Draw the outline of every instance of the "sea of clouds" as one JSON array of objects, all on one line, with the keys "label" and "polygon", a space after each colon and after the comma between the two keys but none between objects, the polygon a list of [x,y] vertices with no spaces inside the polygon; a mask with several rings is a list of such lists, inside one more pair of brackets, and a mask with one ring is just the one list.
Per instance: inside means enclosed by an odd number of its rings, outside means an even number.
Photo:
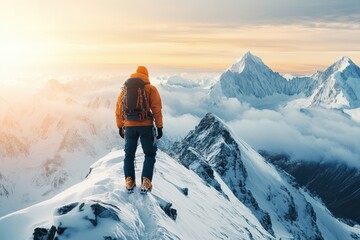
[{"label": "sea of clouds", "polygon": [[166,133],[174,138],[185,137],[188,132],[193,129],[207,112],[212,112],[224,120],[233,130],[238,137],[244,140],[257,150],[265,150],[273,154],[284,154],[289,155],[293,161],[310,161],[325,162],[330,161],[343,163],[360,168],[360,125],[347,114],[340,110],[317,108],[284,107],[276,109],[255,109],[245,103],[241,103],[235,98],[228,99],[224,98],[214,103],[209,99],[208,90],[201,87],[191,88],[169,86],[165,84],[159,86],[159,90],[163,98],[164,112],[164,128]]},{"label": "sea of clouds", "polygon": [[[237,137],[247,141],[255,150],[265,150],[274,154],[288,154],[292,160],[301,161],[334,161],[348,164],[360,168],[360,123],[353,120],[344,111],[315,108],[308,108],[286,107],[275,109],[255,109],[245,103],[241,103],[236,99],[223,98],[215,102],[208,96],[209,89],[214,81],[202,81],[195,78],[197,82],[201,82],[198,86],[187,83],[184,87],[176,81],[168,82],[168,77],[150,79],[157,87],[162,97],[164,124],[164,137],[173,140],[177,140],[187,135],[199,122],[207,112],[212,112],[224,120],[233,130]],[[73,81],[70,77],[60,81],[73,88],[72,94],[76,94],[76,99],[82,96],[88,101],[89,97],[93,98],[97,96],[108,99],[113,108],[93,111],[109,111],[108,114],[100,113],[95,122],[99,123],[100,116],[108,118],[113,115],[114,129],[109,129],[109,135],[117,132],[114,113],[117,96],[126,77],[122,75],[105,78],[81,78],[77,77]],[[1,95],[1,108],[12,100]],[[77,107],[76,111],[81,112],[86,103]],[[59,105],[58,110],[63,109]],[[64,108],[61,112],[67,112]],[[109,123],[109,119],[103,120]],[[46,103],[43,108],[46,109]]]}]

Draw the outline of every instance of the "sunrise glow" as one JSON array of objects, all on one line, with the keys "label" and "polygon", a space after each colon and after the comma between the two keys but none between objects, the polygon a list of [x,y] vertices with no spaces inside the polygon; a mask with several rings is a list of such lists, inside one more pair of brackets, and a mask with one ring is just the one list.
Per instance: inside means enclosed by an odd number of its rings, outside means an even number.
[{"label": "sunrise glow", "polygon": [[345,9],[349,14],[335,16],[336,9],[318,9],[318,14],[309,11],[306,7],[313,8],[316,4],[302,7],[291,14],[286,11],[294,10],[294,6],[283,1],[284,11],[280,11],[274,6],[261,1],[262,7],[257,8],[253,5],[242,2],[229,1],[221,6],[217,3],[202,4],[189,2],[183,3],[161,1],[157,2],[136,1],[136,3],[125,1],[95,1],[90,4],[86,1],[41,2],[37,1],[11,1],[1,5],[0,41],[0,70],[1,82],[10,82],[10,77],[32,74],[90,73],[95,70],[102,72],[127,70],[138,64],[148,65],[157,73],[165,72],[175,69],[180,72],[194,71],[203,72],[221,72],[246,51],[251,51],[260,57],[273,69],[281,73],[310,74],[323,69],[344,54],[356,62],[360,62],[358,43],[360,39],[360,23],[355,21],[357,6]]}]

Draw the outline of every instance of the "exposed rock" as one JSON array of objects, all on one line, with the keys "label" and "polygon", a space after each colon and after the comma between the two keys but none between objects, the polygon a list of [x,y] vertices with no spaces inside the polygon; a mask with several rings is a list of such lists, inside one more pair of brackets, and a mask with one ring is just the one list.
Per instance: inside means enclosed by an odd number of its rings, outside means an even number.
[{"label": "exposed rock", "polygon": [[169,202],[165,205],[160,205],[160,206],[165,213],[171,218],[174,220],[176,220],[177,216],[177,210],[173,208],[172,207],[172,203],[169,203]]},{"label": "exposed rock", "polygon": [[[247,172],[241,158],[241,152],[237,143],[228,130],[219,119],[209,112],[200,122],[193,131],[192,131],[181,141],[176,143],[169,149],[168,153],[180,162],[186,167],[191,169],[195,172],[207,183],[212,186],[221,193],[223,193],[220,185],[216,180],[214,176],[214,171],[216,171],[233,192],[237,198],[253,211],[263,226],[269,233],[273,234],[271,219],[268,213],[262,209],[260,209],[256,200],[252,195],[251,191],[247,189],[245,183],[248,176]],[[227,199],[228,197],[224,194]]]},{"label": "exposed rock", "polygon": [[[33,235],[35,240],[52,240],[59,239],[55,236],[59,235],[63,235],[65,233],[68,238],[71,238],[72,231],[73,227],[71,221],[69,223],[67,217],[63,218],[63,216],[70,214],[74,214],[71,218],[78,216],[81,221],[89,221],[94,228],[99,224],[99,219],[103,218],[107,218],[111,219],[115,221],[121,221],[117,213],[120,209],[115,205],[95,200],[94,201],[84,202],[80,203],[76,202],[63,206],[55,210],[56,221],[55,224],[57,227],[53,225],[50,229],[44,228],[35,228]],[[176,219],[176,210],[174,212],[170,205],[167,209]],[[114,239],[109,237],[104,237],[104,239]],[[88,226],[88,224],[85,225]]]},{"label": "exposed rock", "polygon": [[48,230],[49,229],[43,228],[35,228],[33,234],[33,239],[36,240],[47,240]]},{"label": "exposed rock", "polygon": [[56,213],[59,215],[63,215],[68,213],[69,212],[79,204],[78,202],[74,202],[76,203],[72,203],[68,205],[66,205],[56,210]]},{"label": "exposed rock", "polygon": [[91,207],[95,216],[95,217],[106,218],[110,218],[116,221],[120,221],[120,219],[115,211],[111,208],[107,208],[98,203],[94,203],[96,204],[92,204]]},{"label": "exposed rock", "polygon": [[48,240],[54,240],[55,239],[55,235],[57,231],[57,230],[55,226],[52,226],[49,231],[48,236]]},{"label": "exposed rock", "polygon": [[188,191],[189,193],[188,188],[181,188],[182,193],[186,196],[188,196]]},{"label": "exposed rock", "polygon": [[42,228],[35,228],[33,234],[33,240],[55,240],[59,239],[55,236],[56,234],[56,227],[52,225],[50,229]]}]

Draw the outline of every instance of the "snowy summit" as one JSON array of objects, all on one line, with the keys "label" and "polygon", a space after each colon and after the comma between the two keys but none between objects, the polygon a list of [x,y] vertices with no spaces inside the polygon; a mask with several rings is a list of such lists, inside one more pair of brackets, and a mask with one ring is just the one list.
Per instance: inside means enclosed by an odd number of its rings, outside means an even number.
[{"label": "snowy summit", "polygon": [[240,73],[244,71],[245,67],[250,68],[254,68],[257,66],[262,67],[266,67],[265,65],[259,57],[255,56],[249,51],[248,51],[231,66],[228,70],[235,73]]},{"label": "snowy summit", "polygon": [[312,98],[312,105],[316,105],[321,106],[328,108],[356,108],[360,107],[360,69],[352,60],[347,57],[341,57],[340,59],[328,68],[319,76],[319,80],[320,84],[314,91]]}]

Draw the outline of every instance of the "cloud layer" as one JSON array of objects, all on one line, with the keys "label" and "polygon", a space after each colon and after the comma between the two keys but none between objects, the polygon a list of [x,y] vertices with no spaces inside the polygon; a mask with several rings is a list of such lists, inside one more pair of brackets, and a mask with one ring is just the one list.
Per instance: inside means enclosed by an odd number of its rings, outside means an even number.
[{"label": "cloud layer", "polygon": [[257,150],[266,150],[272,153],[282,153],[290,155],[293,160],[318,161],[332,161],[345,162],[350,165],[360,167],[360,140],[358,137],[360,133],[360,125],[350,120],[345,114],[336,111],[321,109],[309,109],[305,110],[291,109],[284,109],[279,112],[264,110],[250,109],[246,111],[241,119],[229,121],[229,125],[233,128],[237,135],[245,140]]},{"label": "cloud layer", "polygon": [[240,103],[237,99],[223,99],[215,105],[211,104],[207,99],[207,92],[201,89],[190,89],[182,88],[175,90],[171,88],[161,87],[160,90],[163,98],[165,117],[164,127],[167,133],[175,138],[184,137],[190,130],[194,128],[202,117],[208,112],[213,112],[228,123],[238,137],[244,140],[257,150],[264,150],[278,154],[287,154],[295,161],[315,161],[319,162],[328,161],[345,163],[351,166],[360,167],[360,124],[350,119],[348,115],[340,111],[314,108],[307,109],[285,108],[278,111],[270,110],[260,110],[252,108],[245,104]]}]

